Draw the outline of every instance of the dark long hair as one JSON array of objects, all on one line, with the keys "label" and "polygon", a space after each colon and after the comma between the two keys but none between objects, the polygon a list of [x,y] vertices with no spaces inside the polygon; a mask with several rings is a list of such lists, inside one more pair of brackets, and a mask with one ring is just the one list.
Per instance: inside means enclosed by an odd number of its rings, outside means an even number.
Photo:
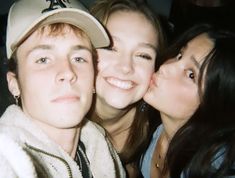
[{"label": "dark long hair", "polygon": [[[157,125],[157,121],[153,119],[151,122],[147,111],[148,109],[147,104],[141,100],[130,107],[136,107],[137,109],[134,120],[131,126],[130,133],[127,140],[122,152],[119,154],[123,163],[125,164],[132,163],[138,163],[138,159],[139,159],[141,155],[147,147],[150,140],[151,134],[154,130],[156,125]],[[157,54],[159,57],[165,46],[165,35],[163,32],[161,24],[161,20],[149,7],[144,0],[99,0],[95,2],[94,7],[91,7],[91,13],[105,26],[111,14],[117,12],[117,11],[136,12],[144,15],[148,21],[152,24],[156,31],[158,37],[158,41]],[[91,112],[95,112],[94,109],[94,104],[91,111]],[[96,120],[93,117],[92,120]],[[143,26],[139,28],[144,28]],[[160,124],[160,119],[159,122]]]},{"label": "dark long hair", "polygon": [[[168,55],[175,55],[177,51],[189,41],[200,34],[206,33],[210,39],[214,42],[214,47],[206,57],[200,71],[199,84],[199,93],[201,97],[201,103],[196,111],[186,124],[185,124],[176,132],[169,145],[166,158],[166,164],[172,178],[178,178],[183,173],[186,177],[195,178],[221,178],[231,175],[235,176],[235,35],[227,31],[217,29],[209,25],[197,25],[186,32],[182,37],[170,51]],[[203,84],[202,81],[203,75],[205,77]]]}]

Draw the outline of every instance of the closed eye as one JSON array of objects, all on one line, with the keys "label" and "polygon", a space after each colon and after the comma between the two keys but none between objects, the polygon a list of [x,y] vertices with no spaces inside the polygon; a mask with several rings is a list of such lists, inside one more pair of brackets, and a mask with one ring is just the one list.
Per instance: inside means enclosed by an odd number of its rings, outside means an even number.
[{"label": "closed eye", "polygon": [[142,58],[147,60],[151,60],[153,58],[149,55],[145,54],[139,54],[138,56]]}]

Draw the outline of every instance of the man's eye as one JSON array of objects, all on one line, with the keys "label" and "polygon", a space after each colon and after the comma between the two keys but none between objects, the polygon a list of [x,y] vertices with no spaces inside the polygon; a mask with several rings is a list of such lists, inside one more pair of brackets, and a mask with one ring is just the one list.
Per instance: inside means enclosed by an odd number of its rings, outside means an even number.
[{"label": "man's eye", "polygon": [[40,64],[43,63],[48,63],[48,58],[46,57],[43,57],[39,58],[37,61],[36,59],[36,63]]},{"label": "man's eye", "polygon": [[72,59],[76,62],[81,62],[79,63],[83,62],[87,62],[86,61],[84,58],[80,57],[75,57]]}]

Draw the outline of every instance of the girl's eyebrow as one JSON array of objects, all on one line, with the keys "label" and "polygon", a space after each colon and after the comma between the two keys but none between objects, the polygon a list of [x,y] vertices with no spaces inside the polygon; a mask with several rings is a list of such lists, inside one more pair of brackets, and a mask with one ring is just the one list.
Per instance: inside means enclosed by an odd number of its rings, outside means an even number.
[{"label": "girl's eyebrow", "polygon": [[190,58],[191,60],[198,69],[200,69],[200,64],[199,63],[194,56],[191,56]]},{"label": "girl's eyebrow", "polygon": [[[143,42],[141,43],[136,44],[141,47],[145,47],[150,48],[155,51],[157,51],[157,46],[154,45],[149,43],[148,43]],[[117,41],[117,42],[121,41],[118,37],[114,36],[112,36],[113,40],[113,41]]]},{"label": "girl's eyebrow", "polygon": [[[198,69],[200,69],[200,65],[198,61],[196,59],[194,55],[193,55],[189,57],[191,58],[190,59]],[[188,48],[188,44],[186,44],[186,45],[182,47],[180,51],[183,52],[184,51]]]},{"label": "girl's eyebrow", "polygon": [[149,43],[140,43],[139,46],[141,46],[151,48],[155,51],[157,51],[157,47]]}]

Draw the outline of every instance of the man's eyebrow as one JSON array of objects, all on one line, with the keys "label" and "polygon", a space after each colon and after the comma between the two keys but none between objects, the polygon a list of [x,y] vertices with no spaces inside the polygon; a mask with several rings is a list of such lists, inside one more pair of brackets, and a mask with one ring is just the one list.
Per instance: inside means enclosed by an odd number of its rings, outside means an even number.
[{"label": "man's eyebrow", "polygon": [[[56,46],[52,45],[45,44],[42,44],[38,45],[29,50],[28,53],[29,55],[32,51],[39,50],[49,50],[54,48]],[[83,45],[76,45],[71,47],[71,51],[78,50],[86,50],[90,52],[91,54],[92,52],[93,51],[89,48]]]},{"label": "man's eyebrow", "polygon": [[55,46],[54,45],[50,45],[43,44],[39,45],[38,45],[29,50],[28,54],[29,53],[30,53],[35,50],[40,49],[45,49],[46,50],[51,49]]},{"label": "man's eyebrow", "polygon": [[92,52],[93,51],[89,48],[83,45],[76,45],[72,47],[71,50],[86,50],[90,52],[91,54]]},{"label": "man's eyebrow", "polygon": [[26,53],[26,56],[29,56],[33,51],[42,50],[48,50],[53,49],[54,45],[42,44],[38,44],[40,45],[35,46]]}]

